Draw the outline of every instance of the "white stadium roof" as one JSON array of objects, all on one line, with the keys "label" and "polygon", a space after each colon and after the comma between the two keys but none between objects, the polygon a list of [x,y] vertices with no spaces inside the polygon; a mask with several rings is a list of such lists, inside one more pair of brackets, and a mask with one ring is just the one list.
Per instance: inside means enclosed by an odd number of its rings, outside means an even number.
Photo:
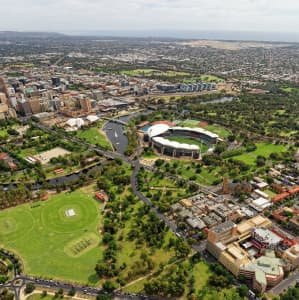
[{"label": "white stadium roof", "polygon": [[181,149],[190,150],[198,151],[200,150],[199,146],[195,145],[179,143],[174,141],[171,141],[162,137],[154,137],[153,140],[154,141],[164,146],[173,148],[177,149]]},{"label": "white stadium roof", "polygon": [[156,124],[158,125],[154,125],[149,128],[147,132],[150,138],[152,138],[156,136],[158,136],[168,131],[170,127],[168,125],[164,124]]},{"label": "white stadium roof", "polygon": [[219,135],[216,134],[201,128],[180,127],[176,126],[177,127],[171,127],[165,124],[158,124],[150,127],[147,132],[150,138],[152,138],[160,135],[166,132],[170,129],[174,130],[175,131],[189,131],[191,132],[203,134],[211,138],[219,138]]},{"label": "white stadium roof", "polygon": [[218,135],[211,132],[198,127],[197,128],[181,127],[172,127],[173,130],[180,131],[180,130],[183,131],[188,131],[198,133],[204,134],[212,138],[219,138],[219,136]]}]

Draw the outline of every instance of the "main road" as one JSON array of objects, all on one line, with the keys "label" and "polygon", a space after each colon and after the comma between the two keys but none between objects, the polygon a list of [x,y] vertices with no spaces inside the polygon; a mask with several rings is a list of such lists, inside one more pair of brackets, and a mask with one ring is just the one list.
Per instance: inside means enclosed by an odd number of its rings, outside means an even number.
[{"label": "main road", "polygon": [[295,270],[294,272],[290,274],[287,278],[282,281],[277,285],[274,287],[269,291],[271,294],[278,295],[280,294],[292,286],[295,286],[296,283],[299,282],[299,270]]},{"label": "main road", "polygon": [[[75,137],[64,135],[62,138],[81,145],[85,145],[88,149],[96,151],[102,155],[109,159],[119,159],[133,166],[133,171],[130,179],[133,192],[137,196],[139,200],[150,207],[153,212],[157,215],[159,219],[165,223],[173,233],[177,234],[177,226],[174,222],[170,220],[153,205],[153,204],[139,189],[137,177],[141,167],[143,167],[152,171],[156,170],[156,168],[142,165],[139,160],[142,148],[138,147],[136,158],[137,159],[133,160],[121,153],[110,151],[96,145],[90,144]],[[0,253],[7,257],[11,261],[14,266],[14,278],[12,280],[0,285],[0,290],[4,288],[8,288],[14,291],[15,299],[19,300],[21,291],[27,283],[32,283],[43,288],[62,289],[66,291],[73,289],[80,293],[92,295],[96,296],[96,295],[105,293],[102,288],[78,285],[60,281],[43,279],[19,274],[17,267],[17,262],[13,256],[6,252],[0,251]],[[129,295],[118,292],[112,294],[117,298],[122,299],[160,299],[157,297],[149,297],[142,295]],[[44,131],[51,133],[60,134],[53,129],[38,123],[34,123],[35,126]],[[192,246],[193,250],[203,252],[205,249],[205,240],[199,244]],[[205,187],[198,185],[199,188],[204,192],[212,193]],[[181,180],[181,178],[177,178],[169,174],[165,174],[175,180]],[[186,237],[182,236],[185,240]]]}]

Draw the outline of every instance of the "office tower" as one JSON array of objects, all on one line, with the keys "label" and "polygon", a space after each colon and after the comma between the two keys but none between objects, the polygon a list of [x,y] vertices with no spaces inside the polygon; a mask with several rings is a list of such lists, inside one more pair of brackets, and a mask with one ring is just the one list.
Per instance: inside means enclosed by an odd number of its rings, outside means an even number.
[{"label": "office tower", "polygon": [[33,114],[36,114],[41,112],[41,108],[40,99],[38,98],[33,98],[28,100],[31,110]]},{"label": "office tower", "polygon": [[0,92],[5,94],[8,99],[9,96],[8,91],[4,80],[1,76],[0,78]]},{"label": "office tower", "polygon": [[21,99],[19,100],[18,101],[18,107],[20,114],[24,116],[28,116],[32,114],[30,105],[25,99]]},{"label": "office tower", "polygon": [[52,77],[51,80],[52,80],[52,84],[55,86],[59,86],[61,82],[59,77]]},{"label": "office tower", "polygon": [[83,111],[88,113],[91,112],[91,103],[90,99],[84,98],[82,99],[80,99],[80,104]]}]

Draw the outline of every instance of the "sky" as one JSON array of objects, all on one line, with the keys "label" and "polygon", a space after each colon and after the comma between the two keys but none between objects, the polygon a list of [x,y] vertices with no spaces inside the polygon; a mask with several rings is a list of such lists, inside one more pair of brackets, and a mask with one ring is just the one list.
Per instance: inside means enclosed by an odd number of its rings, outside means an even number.
[{"label": "sky", "polygon": [[299,32],[299,0],[293,0],[0,0],[1,13],[0,24],[0,30],[39,31],[73,32],[96,31],[124,31],[129,30],[133,31],[154,30],[187,30],[202,31],[206,30],[276,32]]}]

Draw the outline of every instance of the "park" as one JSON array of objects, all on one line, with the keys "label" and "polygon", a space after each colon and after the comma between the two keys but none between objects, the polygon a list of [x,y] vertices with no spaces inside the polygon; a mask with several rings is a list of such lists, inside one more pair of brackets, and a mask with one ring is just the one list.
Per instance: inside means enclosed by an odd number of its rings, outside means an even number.
[{"label": "park", "polygon": [[[0,234],[1,246],[11,250],[17,254],[22,260],[26,274],[64,280],[91,284],[95,284],[97,280],[94,269],[102,251],[100,244],[101,236],[99,232],[101,225],[101,204],[92,198],[91,187],[71,192],[63,193],[51,196],[48,201],[32,203],[1,211],[0,216]],[[66,212],[71,212],[71,216],[67,216]]]}]

